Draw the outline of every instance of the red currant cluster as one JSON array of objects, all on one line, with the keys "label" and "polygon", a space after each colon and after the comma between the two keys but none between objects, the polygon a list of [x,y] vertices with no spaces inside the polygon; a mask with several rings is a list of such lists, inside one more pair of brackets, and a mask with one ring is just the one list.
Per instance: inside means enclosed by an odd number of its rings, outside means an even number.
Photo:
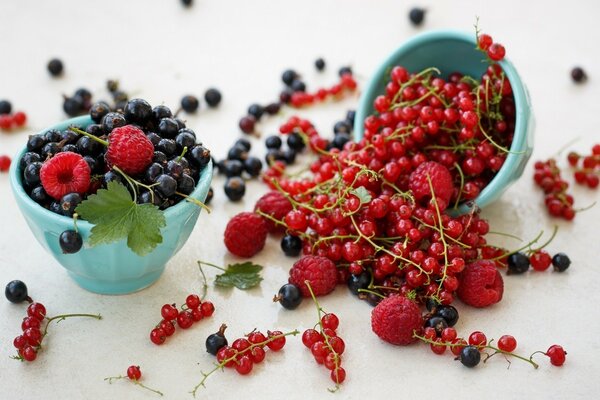
[{"label": "red currant cluster", "polygon": [[555,159],[551,158],[546,161],[537,161],[535,165],[534,180],[537,185],[544,190],[545,196],[545,204],[550,215],[568,220],[573,220],[576,212],[573,207],[574,199],[572,195],[567,192],[569,185],[561,176],[561,170],[557,165]]},{"label": "red currant cluster", "polygon": [[0,100],[0,130],[8,131],[14,128],[20,128],[26,124],[27,118],[26,113],[19,111],[12,113],[12,104],[8,101],[4,100]]},{"label": "red currant cluster", "polygon": [[[254,330],[245,337],[236,339],[231,346],[226,345],[227,341],[224,341],[225,345],[220,347],[216,354],[217,364],[214,369],[207,373],[203,373],[203,379],[195,387],[192,392],[194,396],[199,388],[205,385],[205,381],[212,373],[225,368],[234,368],[241,375],[247,375],[252,371],[254,364],[259,364],[265,359],[266,355],[265,347],[274,352],[282,350],[286,343],[287,336],[300,334],[297,330],[284,333],[278,330],[274,331],[267,331],[267,336],[259,331]],[[225,326],[223,325],[217,335],[223,337],[223,333]]]},{"label": "red currant cluster", "polygon": [[163,344],[167,337],[172,336],[175,332],[175,320],[180,329],[189,329],[194,323],[212,315],[215,309],[213,304],[209,301],[202,302],[199,296],[191,293],[186,299],[185,305],[182,306],[181,310],[177,309],[175,304],[166,304],[162,306],[161,311],[162,320],[150,333],[150,339],[154,344],[159,345]]},{"label": "red currant cluster", "polygon": [[503,45],[499,43],[493,41],[492,37],[487,34],[478,34],[477,37],[478,48],[486,53],[489,58],[493,61],[497,62],[502,60],[505,56],[506,51]]},{"label": "red currant cluster", "polygon": [[108,383],[111,384],[115,380],[125,379],[126,378],[133,383],[145,389],[155,393],[163,397],[163,393],[157,390],[151,388],[141,383],[140,381],[142,374],[140,367],[135,365],[130,365],[126,372],[126,376],[118,375],[120,376],[108,377],[103,380],[110,382]]},{"label": "red currant cluster", "polygon": [[582,156],[575,152],[570,152],[568,155],[568,161],[571,166],[575,168],[574,176],[575,182],[581,185],[585,185],[593,189],[597,188],[600,183],[600,179],[598,175],[600,172],[600,144],[595,144],[592,148],[592,154],[584,156]]},{"label": "red currant cluster", "polygon": [[5,172],[9,170],[11,163],[11,158],[7,155],[0,155],[0,172]]},{"label": "red currant cluster", "polygon": [[[457,337],[457,332],[454,328],[438,326],[439,327],[426,327],[422,336],[415,333],[414,337],[430,345],[431,351],[439,355],[444,354],[448,347],[451,352],[464,366],[472,368],[479,364],[483,352],[485,358],[483,360],[484,364],[491,357],[497,354],[501,354],[505,356],[511,356],[529,363],[535,368],[538,368],[538,364],[533,361],[533,356],[539,352],[549,357],[552,365],[557,366],[563,366],[567,354],[561,346],[557,345],[553,345],[545,352],[536,351],[528,357],[525,357],[514,353],[517,346],[517,340],[511,335],[504,335],[499,338],[497,345],[493,345],[493,340],[488,341],[486,335],[480,331],[475,331],[470,334],[467,340]],[[486,350],[492,351],[490,353],[484,352]]]},{"label": "red currant cluster", "polygon": [[340,76],[340,81],[329,88],[319,88],[316,92],[312,93],[301,91],[299,91],[292,93],[289,103],[294,108],[306,107],[318,102],[324,102],[331,98],[336,99],[341,98],[345,92],[352,92],[356,90],[357,86],[356,80],[354,78],[351,73],[345,73]]}]

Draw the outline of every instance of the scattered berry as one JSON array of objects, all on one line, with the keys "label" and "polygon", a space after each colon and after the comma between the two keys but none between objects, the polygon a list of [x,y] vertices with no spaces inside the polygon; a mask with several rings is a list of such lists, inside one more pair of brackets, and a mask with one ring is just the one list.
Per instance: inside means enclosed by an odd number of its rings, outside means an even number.
[{"label": "scattered berry", "polygon": [[458,296],[464,303],[474,307],[480,308],[489,306],[498,302],[502,299],[503,290],[504,286],[502,277],[493,262],[485,260],[480,260],[467,265],[460,278],[460,284],[457,291]]},{"label": "scattered berry", "polygon": [[585,82],[587,79],[587,75],[584,70],[580,67],[574,67],[571,71],[571,77],[574,82],[579,83]]},{"label": "scattered berry", "polygon": [[277,301],[285,308],[291,310],[296,309],[300,304],[302,300],[302,295],[299,288],[293,284],[289,283],[282,286],[276,296],[274,296],[273,301]]},{"label": "scattered berry", "polygon": [[373,332],[383,340],[389,343],[397,345],[408,345],[416,340],[413,336],[414,331],[420,331],[423,326],[423,322],[419,308],[415,302],[402,296],[390,296],[379,303],[373,310],[371,316],[371,324]]},{"label": "scattered berry", "polygon": [[310,297],[311,293],[306,282],[309,282],[315,296],[323,296],[333,291],[337,285],[338,277],[337,271],[334,263],[327,258],[316,256],[304,256],[294,264],[290,271],[289,283],[296,285],[300,290],[303,297]]},{"label": "scattered berry", "polygon": [[233,217],[229,222],[226,227],[224,235],[224,242],[228,250],[232,253],[240,257],[252,257],[263,249],[266,241],[267,233],[267,226],[263,218],[257,214],[249,212],[242,212]]},{"label": "scattered berry", "polygon": [[8,301],[15,303],[20,303],[26,300],[30,302],[33,300],[28,296],[28,292],[26,284],[22,281],[18,280],[13,280],[8,283],[5,288],[5,295]]},{"label": "scattered berry", "polygon": [[57,77],[63,74],[64,68],[63,62],[59,59],[55,58],[49,61],[47,65],[47,69],[50,74],[54,77]]},{"label": "scattered berry", "polygon": [[212,334],[207,337],[206,342],[206,348],[207,352],[213,355],[217,355],[218,352],[228,344],[228,342],[224,334],[227,327],[225,324],[222,324],[218,332]]},{"label": "scattered berry", "polygon": [[425,9],[417,7],[415,7],[410,10],[409,15],[409,19],[411,23],[415,26],[420,26],[423,22],[425,17],[426,11]]}]

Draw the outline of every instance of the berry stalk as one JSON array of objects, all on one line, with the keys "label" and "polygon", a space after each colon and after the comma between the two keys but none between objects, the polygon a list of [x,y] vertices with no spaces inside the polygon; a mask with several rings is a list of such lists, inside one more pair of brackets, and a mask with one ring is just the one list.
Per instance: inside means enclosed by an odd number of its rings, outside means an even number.
[{"label": "berry stalk", "polygon": [[104,378],[104,381],[108,381],[109,385],[110,384],[115,380],[125,379],[129,379],[132,383],[141,387],[147,390],[155,393],[161,396],[165,395],[161,392],[155,389],[149,387],[138,381],[140,380],[136,379],[131,379],[126,376],[119,375],[119,376],[110,377]]}]

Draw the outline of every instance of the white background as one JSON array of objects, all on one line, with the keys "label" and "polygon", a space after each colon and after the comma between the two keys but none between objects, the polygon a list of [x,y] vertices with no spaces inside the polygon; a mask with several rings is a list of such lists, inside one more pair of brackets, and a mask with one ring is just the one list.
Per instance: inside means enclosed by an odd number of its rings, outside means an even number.
[{"label": "white background", "polygon": [[[350,63],[363,83],[383,58],[409,37],[423,30],[449,28],[471,31],[477,14],[482,28],[507,47],[507,53],[529,87],[537,119],[536,144],[533,159],[549,157],[575,136],[581,139],[572,146],[583,151],[600,140],[597,121],[600,101],[599,3],[591,1],[549,2],[545,1],[461,2],[435,1],[422,2],[429,10],[423,28],[412,28],[406,19],[411,3],[397,0],[199,1],[190,9],[184,9],[177,0],[131,1],[0,1],[0,98],[7,98],[30,116],[28,131],[0,135],[0,154],[14,154],[24,145],[27,135],[64,119],[60,96],[86,85],[100,98],[106,98],[104,80],[117,78],[131,94],[174,107],[184,93],[201,95],[210,85],[220,88],[225,98],[219,110],[202,110],[187,121],[219,158],[240,134],[236,124],[252,101],[268,102],[280,92],[280,71],[291,66],[302,72],[310,88],[333,83],[338,67]],[[298,339],[290,339],[284,351],[269,355],[247,378],[228,370],[210,377],[200,398],[424,398],[590,398],[600,390],[598,292],[598,206],[577,216],[574,224],[551,220],[542,206],[542,194],[532,184],[532,163],[522,178],[500,201],[484,211],[493,229],[529,239],[558,222],[560,230],[549,251],[566,251],[574,262],[568,272],[560,275],[549,271],[505,278],[505,297],[498,306],[476,311],[460,304],[459,334],[481,329],[492,339],[508,333],[517,337],[520,353],[527,354],[559,342],[569,351],[563,368],[552,367],[542,355],[539,370],[515,359],[510,367],[500,356],[470,371],[447,355],[437,356],[424,346],[396,347],[381,342],[370,330],[370,306],[351,297],[343,286],[321,301],[323,306],[341,317],[339,333],[347,342],[344,364],[348,377],[337,395],[326,392],[333,385],[325,368],[317,365]],[[22,278],[28,285],[32,296],[46,305],[50,316],[67,312],[102,313],[104,320],[67,320],[52,329],[36,362],[27,364],[8,359],[26,307],[0,300],[0,398],[27,399],[152,398],[157,396],[122,381],[109,386],[102,378],[123,373],[130,364],[141,365],[145,383],[164,391],[166,398],[183,399],[214,361],[204,350],[204,339],[226,321],[230,340],[254,329],[305,329],[317,322],[314,307],[307,301],[296,312],[287,312],[269,300],[285,280],[292,261],[281,254],[278,241],[272,239],[254,260],[265,266],[261,287],[247,292],[210,290],[209,296],[218,307],[213,317],[173,336],[160,348],[147,339],[164,303],[180,302],[201,286],[195,262],[199,259],[222,264],[232,261],[220,239],[228,218],[243,210],[250,210],[265,187],[252,181],[243,203],[227,203],[221,188],[223,181],[216,177],[212,215],[202,214],[189,242],[171,262],[158,283],[141,292],[125,296],[100,296],[79,289],[35,241],[20,215],[9,188],[7,174],[1,174],[0,185],[0,282]],[[321,132],[330,135],[332,127],[358,100],[354,98],[300,113],[314,121]],[[45,69],[46,62],[55,55],[65,61],[66,73],[62,79],[51,79]],[[576,206],[584,207],[598,198],[598,191],[575,187]],[[575,64],[583,65],[591,78],[585,85],[575,86],[568,75]],[[264,135],[272,132],[291,111],[286,110],[281,117],[261,125]],[[320,55],[328,62],[327,72],[317,75],[312,62]],[[490,234],[489,241],[515,248],[520,243]],[[262,143],[255,139],[256,155],[264,152]]]}]

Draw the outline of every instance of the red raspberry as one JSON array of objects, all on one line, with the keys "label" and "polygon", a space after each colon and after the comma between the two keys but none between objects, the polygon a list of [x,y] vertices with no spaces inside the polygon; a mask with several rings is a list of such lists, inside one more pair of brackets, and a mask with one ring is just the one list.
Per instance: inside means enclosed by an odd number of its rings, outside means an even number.
[{"label": "red raspberry", "polygon": [[414,331],[419,332],[423,326],[423,320],[419,308],[415,302],[403,296],[394,295],[383,300],[373,309],[371,317],[371,324],[373,332],[383,340],[389,343],[397,345],[408,345],[416,340],[413,336]]},{"label": "red raspberry", "polygon": [[494,262],[486,260],[479,260],[467,265],[460,276],[460,284],[457,291],[458,297],[466,304],[475,307],[482,308],[497,303],[502,299],[503,291],[503,281],[502,277],[496,268]]},{"label": "red raspberry", "polygon": [[304,281],[308,280],[315,295],[320,296],[325,295],[333,291],[337,285],[338,279],[337,269],[332,261],[324,257],[308,255],[297,261],[290,270],[290,275],[289,282],[297,286],[304,297],[310,297],[310,292]]},{"label": "red raspberry", "polygon": [[[447,207],[453,192],[454,188],[451,174],[445,166],[436,162],[431,161],[420,164],[411,174],[409,178],[409,188],[412,192],[415,198],[419,202],[424,199],[431,200],[431,189],[429,184],[428,177],[430,178],[434,193],[438,201],[438,205],[441,211]],[[443,200],[443,204],[440,204],[439,200]]]},{"label": "red raspberry", "polygon": [[242,257],[251,257],[263,249],[266,241],[267,233],[267,225],[262,217],[252,212],[242,212],[233,217],[229,222],[226,227],[224,235],[224,242],[228,250],[235,255]]},{"label": "red raspberry", "polygon": [[59,201],[65,195],[69,193],[77,193],[81,195],[85,194],[89,190],[91,172],[90,167],[80,154],[72,152],[61,152],[44,162],[40,171],[40,179],[43,187],[47,194]]},{"label": "red raspberry", "polygon": [[0,155],[0,172],[5,172],[9,170],[11,164],[11,160],[9,156],[5,155]]},{"label": "red raspberry", "polygon": [[[270,191],[261,197],[256,204],[254,210],[259,210],[266,214],[270,215],[278,220],[282,220],[288,212],[292,210],[292,205],[288,199],[281,193],[277,191]],[[272,221],[265,218],[269,233],[283,233],[285,230],[285,226],[276,224]]]},{"label": "red raspberry", "polygon": [[147,138],[142,130],[132,125],[126,125],[126,126],[115,128],[108,137],[109,143],[105,158],[109,165],[118,167],[127,174],[132,175],[136,175],[143,172],[151,163],[154,155],[154,147],[151,141]]}]

